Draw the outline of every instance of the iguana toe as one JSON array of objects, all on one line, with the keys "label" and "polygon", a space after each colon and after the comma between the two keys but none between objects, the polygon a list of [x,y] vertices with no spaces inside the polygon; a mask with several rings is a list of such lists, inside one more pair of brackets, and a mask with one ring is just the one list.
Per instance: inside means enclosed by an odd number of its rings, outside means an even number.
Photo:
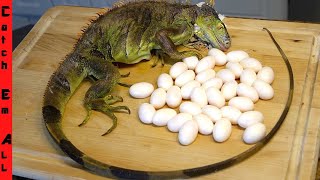
[{"label": "iguana toe", "polygon": [[96,110],[104,113],[109,116],[112,120],[113,121],[113,125],[108,129],[108,131],[101,135],[103,136],[108,134],[114,130],[116,128],[117,124],[117,118],[114,114],[114,112],[128,112],[126,113],[130,114],[130,109],[126,106],[106,106],[100,109],[96,109]]},{"label": "iguana toe", "polygon": [[129,71],[128,73],[121,75],[122,78],[129,77],[130,73]]}]

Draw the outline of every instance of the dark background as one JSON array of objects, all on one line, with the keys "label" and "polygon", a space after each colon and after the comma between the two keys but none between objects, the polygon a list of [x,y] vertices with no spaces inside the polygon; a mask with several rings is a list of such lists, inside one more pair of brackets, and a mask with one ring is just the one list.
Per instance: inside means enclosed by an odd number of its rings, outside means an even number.
[{"label": "dark background", "polygon": [[298,21],[302,21],[315,22],[320,23],[320,0],[289,0],[288,3],[288,18],[289,20]]},{"label": "dark background", "polygon": [[[32,28],[34,24],[38,21],[41,16],[47,9],[57,5],[74,5],[79,6],[102,7],[110,7],[115,0],[14,0],[13,3],[13,51],[22,40]],[[271,18],[273,19],[293,21],[299,21],[316,23],[320,23],[320,0],[288,0],[287,4],[286,17],[288,18]],[[232,1],[240,1],[238,0],[216,0],[216,2],[219,6],[219,1],[229,1],[230,5],[226,6],[232,8],[238,8],[236,7],[232,7]],[[29,180],[26,178],[13,176],[13,180]],[[320,167],[318,162],[318,167],[316,179],[320,179]],[[225,9],[217,10],[223,14],[228,15],[228,14],[223,12]],[[193,4],[201,1],[199,0],[193,0]],[[239,16],[236,14],[232,14],[232,16]],[[255,18],[253,14],[252,18]],[[238,15],[241,16],[241,14]]]}]

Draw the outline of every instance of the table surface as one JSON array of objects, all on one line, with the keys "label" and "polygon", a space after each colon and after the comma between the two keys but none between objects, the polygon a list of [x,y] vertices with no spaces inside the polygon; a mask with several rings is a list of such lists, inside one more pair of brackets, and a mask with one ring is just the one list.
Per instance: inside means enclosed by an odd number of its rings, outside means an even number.
[{"label": "table surface", "polygon": [[[299,23],[295,23],[234,18],[227,18],[226,22],[233,38],[233,49],[239,48],[249,51],[250,55],[262,58],[263,62],[275,67],[277,73],[283,80],[287,80],[287,74],[281,72],[284,65],[275,65],[270,57],[264,54],[263,50],[268,50],[270,54],[278,54],[271,57],[280,62],[280,56],[272,45],[266,46],[262,43],[270,43],[267,36],[260,41],[258,40],[264,32],[257,31],[263,27],[267,27],[274,32],[276,37],[288,56],[294,69],[296,87],[294,101],[287,118],[280,130],[270,143],[258,153],[241,163],[217,173],[207,175],[202,178],[235,179],[260,177],[260,179],[274,177],[278,180],[293,177],[299,177],[303,179],[313,179],[315,175],[319,148],[319,121],[320,105],[319,96],[313,96],[320,93],[319,72],[319,25]],[[63,56],[70,52],[77,37],[77,33],[90,16],[94,15],[99,9],[76,7],[57,7],[48,11],[40,20],[14,52],[14,65],[13,69],[14,79],[14,97],[19,97],[14,100],[13,130],[15,134],[13,151],[14,155],[14,174],[34,178],[46,178],[50,177],[61,178],[101,178],[85,171],[63,154],[54,144],[46,132],[42,123],[41,112],[41,99],[46,82]],[[262,104],[258,107],[265,111],[273,111],[272,105],[277,106],[281,109],[284,98],[279,97],[285,95],[287,84],[275,81],[274,86],[279,95],[275,97],[270,104]],[[68,134],[81,148],[89,151],[92,144],[84,145],[70,132],[74,130],[80,132],[73,127],[71,120],[66,122],[66,130]],[[87,127],[85,135],[89,135],[88,139],[96,139],[96,131],[104,129],[99,127],[102,123],[97,120],[93,125]],[[245,41],[249,36],[255,36],[260,43],[260,47],[255,47],[249,40]],[[81,105],[80,94],[75,96],[78,101],[69,102],[77,108]],[[248,168],[260,170],[249,175],[242,172]],[[168,138],[166,132],[162,130],[156,130],[161,136]],[[205,137],[200,137],[200,145],[206,142]],[[123,165],[126,161],[122,162],[112,161]],[[69,115],[74,111],[69,107]],[[275,117],[279,114],[275,113],[269,117]],[[135,67],[144,68],[143,64]],[[82,88],[86,88],[89,84],[85,84]],[[122,135],[120,131],[114,135]],[[66,27],[59,29],[58,25]],[[132,167],[139,165],[133,163]],[[70,26],[65,25],[70,21]],[[264,105],[269,108],[264,109]],[[148,169],[154,167],[144,167]],[[174,138],[170,135],[169,139]],[[31,104],[29,99],[33,100]]]}]

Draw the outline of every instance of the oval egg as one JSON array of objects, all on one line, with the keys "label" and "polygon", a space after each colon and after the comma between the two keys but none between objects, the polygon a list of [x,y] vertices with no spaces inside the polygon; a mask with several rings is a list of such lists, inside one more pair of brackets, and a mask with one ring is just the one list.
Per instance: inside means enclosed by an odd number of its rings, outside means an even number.
[{"label": "oval egg", "polygon": [[227,119],[223,118],[215,123],[213,130],[213,139],[217,142],[221,142],[219,143],[226,141],[230,136],[232,132],[232,127],[231,122]]},{"label": "oval egg", "polygon": [[154,125],[159,126],[163,126],[167,125],[167,122],[171,119],[177,114],[175,110],[168,108],[162,108],[164,109],[160,109],[156,111],[153,117],[152,122]]},{"label": "oval egg", "polygon": [[195,87],[199,87],[202,85],[197,81],[194,80],[190,81],[181,87],[181,94],[183,99],[190,99],[191,95],[192,92]]},{"label": "oval egg", "polygon": [[139,118],[141,121],[142,122],[146,124],[151,124],[152,122],[153,117],[156,111],[154,107],[150,104],[146,103],[144,103],[139,106],[138,114]]},{"label": "oval egg", "polygon": [[238,109],[232,106],[225,106],[221,108],[222,119],[223,118],[225,118],[229,119],[232,124],[238,124],[238,118],[240,117],[241,113],[242,112]]},{"label": "oval egg", "polygon": [[236,51],[231,51],[228,53],[227,53],[226,57],[227,55],[227,61],[230,62],[239,62],[243,59],[248,58],[249,56],[245,51],[239,50],[234,50]]},{"label": "oval egg", "polygon": [[245,69],[250,69],[254,70],[255,74],[256,73],[262,69],[262,64],[257,59],[253,58],[246,58],[240,61],[241,66]]},{"label": "oval egg", "polygon": [[268,66],[264,67],[258,72],[257,77],[257,78],[262,80],[268,83],[269,84],[271,84],[274,80],[274,72],[272,68],[270,67],[266,67]]},{"label": "oval egg", "polygon": [[238,119],[238,123],[240,127],[245,128],[246,128],[254,124],[258,123],[262,123],[264,118],[263,114],[261,112],[257,111],[248,111],[243,113],[242,113],[240,117]]},{"label": "oval egg", "polygon": [[181,92],[179,87],[177,86],[173,86],[169,88],[166,95],[166,102],[169,107],[174,108],[178,107],[181,104],[182,100]]},{"label": "oval egg", "polygon": [[213,56],[215,60],[215,64],[219,66],[221,66],[225,65],[227,61],[227,57],[226,54],[219,49],[215,48],[213,48],[209,50],[208,53],[209,56]]},{"label": "oval egg", "polygon": [[159,88],[162,88],[167,91],[172,85],[173,87],[173,81],[172,77],[168,74],[167,73],[162,73],[158,78],[157,80],[157,84]]},{"label": "oval egg", "polygon": [[243,134],[243,138],[244,142],[248,144],[252,144],[256,143],[265,137],[266,133],[266,128],[264,124],[260,123],[256,123],[246,128]]},{"label": "oval egg", "polygon": [[214,78],[215,76],[215,71],[212,69],[207,69],[202,71],[196,75],[195,80],[201,83],[201,84],[205,82],[210,79]]},{"label": "oval egg", "polygon": [[223,107],[225,104],[225,99],[222,93],[217,89],[213,87],[211,87],[206,90],[207,100],[208,98],[208,103],[211,105],[213,105],[219,108]]},{"label": "oval egg", "polygon": [[250,101],[252,100],[246,97],[235,97],[231,99],[230,100],[228,104],[230,106],[232,106],[238,109],[242,112],[250,111],[254,109],[254,105],[252,101]]},{"label": "oval egg", "polygon": [[222,79],[218,78],[215,77],[215,78],[210,79],[203,83],[202,86],[205,90],[209,88],[210,87],[214,87],[218,89],[220,89],[222,87],[223,83]]},{"label": "oval egg", "polygon": [[199,114],[194,116],[194,120],[196,121],[198,125],[198,129],[199,133],[204,134],[202,135],[207,135],[212,134],[213,130],[213,126],[214,126],[212,121],[211,121],[209,117],[203,114]]},{"label": "oval egg", "polygon": [[240,82],[243,83],[248,84],[246,85],[252,86],[253,82],[257,79],[257,76],[255,72],[251,69],[244,69],[241,74],[240,77]]},{"label": "oval egg", "polygon": [[138,82],[140,83],[133,84],[129,89],[129,93],[132,97],[137,98],[144,98],[149,97],[154,90],[154,88],[152,84],[145,82]]},{"label": "oval egg", "polygon": [[197,65],[199,61],[197,57],[195,56],[189,56],[191,57],[187,57],[183,59],[183,62],[187,65],[188,69],[193,70],[194,70]]},{"label": "oval egg", "polygon": [[185,122],[186,122],[193,119],[192,115],[187,113],[180,113],[178,114],[172,118],[167,122],[167,127],[169,131],[174,132],[178,132]]},{"label": "oval egg", "polygon": [[219,70],[216,74],[216,77],[222,79],[222,80],[224,83],[229,81],[233,81],[235,80],[235,76],[231,70],[227,69],[223,69]]},{"label": "oval egg", "polygon": [[201,87],[198,87],[194,88],[191,94],[191,101],[196,103],[200,105],[200,107],[202,107],[208,104],[208,102],[205,90]]},{"label": "oval egg", "polygon": [[215,106],[209,105],[205,105],[207,106],[202,107],[202,113],[206,115],[210,118],[213,123],[214,123],[222,118],[222,113],[220,109]]},{"label": "oval egg", "polygon": [[203,71],[207,69],[211,69],[214,68],[215,64],[215,61],[214,57],[210,56],[205,56],[207,57],[202,58],[198,63],[195,69],[196,74],[197,73],[201,73],[199,72]]},{"label": "oval egg", "polygon": [[153,107],[157,109],[161,108],[165,105],[166,101],[166,92],[163,88],[159,88],[155,90],[151,95],[150,100],[150,104],[154,106]]},{"label": "oval egg", "polygon": [[236,81],[230,81],[228,82],[227,82],[223,85],[221,89],[221,93],[222,93],[225,99],[225,100],[229,100],[234,97],[236,96],[237,91],[237,87],[238,85]]},{"label": "oval egg", "polygon": [[172,66],[169,71],[170,76],[174,79],[176,78],[184,72],[188,70],[188,69],[187,65],[183,62],[178,62],[173,65]]},{"label": "oval egg", "polygon": [[178,76],[175,80],[175,85],[179,86],[180,87],[181,87],[190,81],[194,80],[195,78],[195,74],[193,70],[188,70],[184,72]]},{"label": "oval egg", "polygon": [[251,99],[254,103],[258,101],[259,100],[259,96],[255,88],[244,83],[239,83],[241,84],[238,84],[237,88],[236,92],[237,90],[237,95],[240,96],[247,97]]},{"label": "oval egg", "polygon": [[179,109],[181,113],[188,113],[192,115],[196,115],[201,113],[202,111],[200,105],[196,103],[192,102],[191,102],[185,101],[187,102],[183,102],[180,106]]},{"label": "oval egg", "polygon": [[258,94],[260,99],[267,100],[268,100],[272,99],[274,95],[274,91],[271,85],[262,80],[258,79],[255,82],[254,80],[253,86],[256,90]]},{"label": "oval egg", "polygon": [[179,143],[183,145],[190,145],[196,139],[198,132],[198,125],[196,121],[192,120],[190,120],[183,124],[184,125],[180,128],[178,136]]},{"label": "oval egg", "polygon": [[229,62],[226,64],[226,68],[232,71],[235,76],[236,79],[240,78],[240,76],[243,70],[243,68],[239,63],[235,62]]}]

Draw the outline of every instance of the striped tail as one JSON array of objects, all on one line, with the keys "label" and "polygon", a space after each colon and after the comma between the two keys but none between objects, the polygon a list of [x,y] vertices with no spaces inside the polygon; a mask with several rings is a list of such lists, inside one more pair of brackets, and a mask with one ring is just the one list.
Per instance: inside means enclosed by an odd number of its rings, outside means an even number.
[{"label": "striped tail", "polygon": [[200,167],[174,171],[168,171],[154,172],[140,171],[122,168],[109,165],[96,160],[88,156],[75,147],[68,139],[62,130],[61,123],[64,110],[66,104],[75,90],[87,75],[87,73],[83,67],[81,67],[76,59],[81,57],[74,55],[70,55],[51,78],[45,93],[44,100],[44,105],[42,110],[45,123],[50,134],[64,152],[72,159],[86,168],[99,175],[120,179],[137,179],[141,180],[148,179],[161,179],[184,178],[194,177],[215,172],[241,162],[252,155],[259,151],[264,145],[268,143],[283,123],[291,105],[293,95],[294,83],[292,69],[287,58],[278,44],[274,39],[270,31],[264,28],[268,33],[281,54],[283,59],[286,63],[290,78],[290,89],[285,108],[276,124],[271,130],[266,137],[249,149],[235,156],[223,161]]}]

